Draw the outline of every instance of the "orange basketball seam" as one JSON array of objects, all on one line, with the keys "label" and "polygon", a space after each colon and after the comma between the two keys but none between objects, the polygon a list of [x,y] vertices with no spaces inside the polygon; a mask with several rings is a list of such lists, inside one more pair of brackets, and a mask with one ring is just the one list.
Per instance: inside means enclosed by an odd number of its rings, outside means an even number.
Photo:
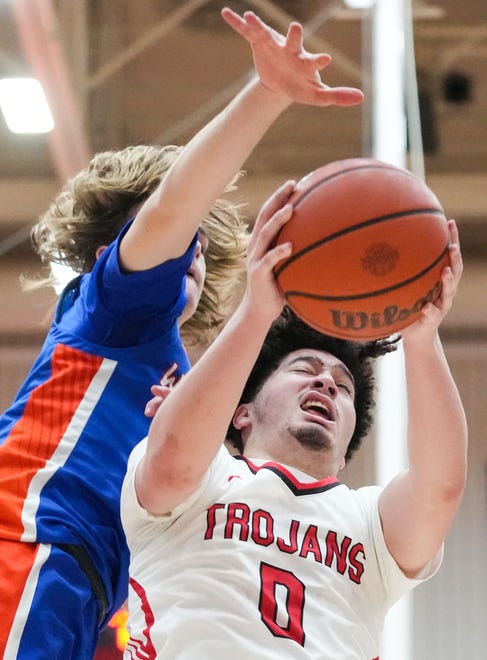
[{"label": "orange basketball seam", "polygon": [[274,270],[277,278],[289,265],[309,252],[326,243],[341,237],[345,235],[372,225],[407,216],[413,216],[427,213],[444,216],[444,212],[436,208],[422,208],[420,209],[407,210],[370,219],[343,229],[318,240],[295,253],[288,258]]},{"label": "orange basketball seam", "polygon": [[374,297],[399,289],[419,279],[439,264],[444,257],[448,253],[449,247],[449,242],[436,259],[424,269],[413,276],[391,286],[373,291],[369,291],[365,293],[342,296],[329,296],[292,290],[284,292],[286,300],[291,297],[302,297],[316,300],[331,301],[346,301],[357,300],[365,298]]},{"label": "orange basketball seam", "polygon": [[375,164],[365,164],[352,167],[336,172],[318,181],[312,186],[304,192],[294,205],[294,209],[312,192],[321,185],[341,176],[347,175],[351,172],[368,169],[393,170],[398,173],[414,178],[416,178],[414,174],[407,170],[402,170],[391,165],[387,164],[373,163]]}]

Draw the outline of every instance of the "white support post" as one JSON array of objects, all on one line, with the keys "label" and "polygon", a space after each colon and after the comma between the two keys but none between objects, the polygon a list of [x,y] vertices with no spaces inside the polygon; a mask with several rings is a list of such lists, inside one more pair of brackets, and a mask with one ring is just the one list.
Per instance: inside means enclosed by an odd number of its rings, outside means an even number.
[{"label": "white support post", "polygon": [[[407,132],[404,74],[404,0],[376,0],[372,13],[371,49],[372,57],[372,119],[373,123],[372,140],[374,157],[404,168],[406,162]],[[378,393],[377,400],[376,449],[376,477],[379,484],[385,484],[393,476],[404,468],[406,461],[407,408],[405,378],[402,348],[396,352],[379,360],[377,372]],[[411,628],[412,602],[410,596],[406,596],[393,607],[387,617],[382,641],[381,660],[411,660]]]}]

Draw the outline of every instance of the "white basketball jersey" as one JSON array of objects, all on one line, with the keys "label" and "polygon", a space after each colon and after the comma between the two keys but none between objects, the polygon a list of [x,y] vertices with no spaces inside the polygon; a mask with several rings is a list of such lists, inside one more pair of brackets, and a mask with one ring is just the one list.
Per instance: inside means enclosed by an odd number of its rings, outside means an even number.
[{"label": "white basketball jersey", "polygon": [[122,495],[122,517],[131,554],[129,601],[129,640],[124,658],[183,660],[313,659],[320,660],[373,660],[379,656],[379,638],[386,612],[395,600],[438,569],[442,553],[413,581],[403,575],[385,546],[378,513],[379,487],[351,490],[333,477],[319,482],[296,470],[278,464],[232,456],[222,446],[198,492],[167,516],[152,516],[139,506],[134,489],[134,468],[145,450],[145,440],[132,453]]}]

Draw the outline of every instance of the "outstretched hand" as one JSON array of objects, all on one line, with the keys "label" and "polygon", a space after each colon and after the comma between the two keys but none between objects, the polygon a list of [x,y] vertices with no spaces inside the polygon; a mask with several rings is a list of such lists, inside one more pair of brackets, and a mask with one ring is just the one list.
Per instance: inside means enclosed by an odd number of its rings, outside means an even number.
[{"label": "outstretched hand", "polygon": [[440,295],[435,302],[427,303],[422,309],[422,313],[416,321],[401,331],[403,339],[407,342],[423,341],[434,338],[441,323],[451,308],[456,294],[463,270],[463,265],[459,243],[458,229],[454,220],[449,220],[448,225],[450,236],[449,258],[450,266],[444,268],[442,275],[442,287]]},{"label": "outstretched hand", "polygon": [[294,102],[320,106],[339,105],[344,107],[361,103],[364,97],[362,92],[356,88],[344,87],[331,88],[322,82],[319,72],[326,68],[332,59],[330,55],[325,53],[311,54],[303,48],[303,29],[301,23],[291,22],[286,36],[282,35],[270,27],[251,11],[246,11],[242,17],[226,6],[222,11],[222,16],[226,23],[247,40],[252,48],[255,68],[262,85],[274,92],[283,94]]}]

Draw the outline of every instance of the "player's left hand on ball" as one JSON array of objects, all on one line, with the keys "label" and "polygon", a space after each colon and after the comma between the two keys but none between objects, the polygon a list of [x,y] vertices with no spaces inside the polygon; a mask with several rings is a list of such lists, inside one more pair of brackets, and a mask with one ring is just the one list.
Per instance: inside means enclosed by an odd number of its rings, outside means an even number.
[{"label": "player's left hand on ball", "polygon": [[458,231],[456,224],[454,220],[449,220],[448,225],[450,236],[449,257],[450,265],[444,268],[441,281],[442,285],[441,292],[435,302],[428,303],[423,307],[421,316],[412,324],[404,329],[401,333],[403,337],[406,341],[412,341],[417,338],[425,338],[429,335],[434,336],[439,326],[451,308],[454,300],[463,271],[463,263],[460,249]]}]

